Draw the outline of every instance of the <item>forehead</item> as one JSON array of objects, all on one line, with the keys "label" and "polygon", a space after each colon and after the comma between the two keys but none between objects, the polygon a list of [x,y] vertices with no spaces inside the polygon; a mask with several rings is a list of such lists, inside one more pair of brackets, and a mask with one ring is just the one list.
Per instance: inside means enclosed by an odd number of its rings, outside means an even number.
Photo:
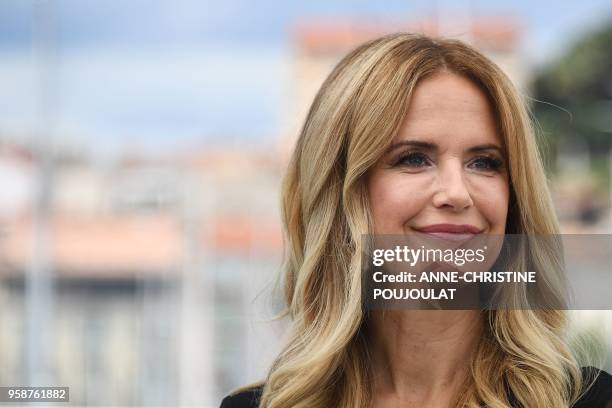
[{"label": "forehead", "polygon": [[415,88],[409,103],[407,113],[395,141],[414,139],[424,139],[441,144],[446,143],[495,143],[502,144],[492,107],[485,93],[472,81],[462,76],[452,73],[438,73],[420,81]]}]

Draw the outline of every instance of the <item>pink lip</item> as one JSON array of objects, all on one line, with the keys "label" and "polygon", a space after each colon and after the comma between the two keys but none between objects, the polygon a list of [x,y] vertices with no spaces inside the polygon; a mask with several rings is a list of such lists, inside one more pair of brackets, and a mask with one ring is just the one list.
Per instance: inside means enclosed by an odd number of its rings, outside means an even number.
[{"label": "pink lip", "polygon": [[426,233],[439,233],[462,234],[480,234],[483,230],[476,227],[476,226],[468,224],[456,225],[458,224],[435,224],[419,228],[414,228],[417,230]]}]

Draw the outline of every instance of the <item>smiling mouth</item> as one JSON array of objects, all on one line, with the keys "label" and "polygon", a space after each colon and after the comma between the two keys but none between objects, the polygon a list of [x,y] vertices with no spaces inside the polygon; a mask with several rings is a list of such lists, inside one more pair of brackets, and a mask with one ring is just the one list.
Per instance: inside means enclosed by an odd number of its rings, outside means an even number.
[{"label": "smiling mouth", "polygon": [[458,241],[464,241],[473,238],[474,236],[483,232],[483,230],[473,225],[467,224],[436,224],[418,228],[413,228],[418,232],[423,233],[435,237],[447,240]]}]

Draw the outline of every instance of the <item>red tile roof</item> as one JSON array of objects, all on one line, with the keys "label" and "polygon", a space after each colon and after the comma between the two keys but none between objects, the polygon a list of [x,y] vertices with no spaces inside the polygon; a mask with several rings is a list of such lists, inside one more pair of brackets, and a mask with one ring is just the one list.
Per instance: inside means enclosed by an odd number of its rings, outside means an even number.
[{"label": "red tile roof", "polygon": [[[340,18],[331,20],[321,19],[310,19],[298,21],[292,32],[292,38],[298,49],[308,53],[345,52],[359,44],[371,39],[394,32],[417,32],[435,36],[443,34],[437,20],[433,18],[427,18],[418,20],[390,21],[377,21]],[[495,50],[510,51],[516,47],[519,34],[519,25],[513,15],[500,16],[476,17],[469,25],[468,34],[477,46],[490,48]]]},{"label": "red tile roof", "polygon": [[[144,275],[164,276],[180,273],[184,257],[185,245],[183,229],[176,216],[169,215],[76,216],[54,215],[49,225],[50,245],[49,251],[54,270],[64,277],[122,278]],[[257,220],[244,216],[215,218],[203,224],[209,227],[196,233],[201,250],[231,256],[251,256],[279,254],[282,248],[282,236],[280,225],[273,221]],[[33,226],[31,217],[24,217],[2,223],[0,239],[0,274],[21,273],[28,269],[32,258]]]}]

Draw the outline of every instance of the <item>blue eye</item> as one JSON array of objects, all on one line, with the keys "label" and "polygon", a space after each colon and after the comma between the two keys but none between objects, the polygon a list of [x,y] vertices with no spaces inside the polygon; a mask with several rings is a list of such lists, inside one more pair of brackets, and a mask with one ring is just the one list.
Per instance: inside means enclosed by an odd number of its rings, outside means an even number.
[{"label": "blue eye", "polygon": [[428,159],[426,155],[422,153],[418,152],[410,152],[400,157],[397,162],[398,165],[404,165],[410,167],[422,167],[428,164]]},{"label": "blue eye", "polygon": [[496,158],[483,156],[477,158],[469,165],[472,167],[480,170],[491,171],[495,171],[499,170],[502,166],[502,161]]}]

